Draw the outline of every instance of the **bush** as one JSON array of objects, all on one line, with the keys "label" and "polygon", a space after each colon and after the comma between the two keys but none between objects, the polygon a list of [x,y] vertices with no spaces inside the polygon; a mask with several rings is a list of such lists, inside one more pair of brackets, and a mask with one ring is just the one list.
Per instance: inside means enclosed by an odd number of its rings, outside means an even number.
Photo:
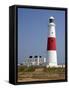
[{"label": "bush", "polygon": [[35,71],[35,67],[31,66],[29,67],[27,67],[25,71],[27,72],[31,72]]},{"label": "bush", "polygon": [[18,66],[18,71],[21,72],[25,71],[26,67],[27,66]]},{"label": "bush", "polygon": [[24,66],[18,66],[18,71],[21,72],[31,72],[35,71],[35,67],[31,66],[30,67]]},{"label": "bush", "polygon": [[49,68],[51,67],[47,68],[46,67],[42,70],[45,72],[50,73],[61,73],[65,72],[65,69],[63,68],[54,68],[56,67]]}]

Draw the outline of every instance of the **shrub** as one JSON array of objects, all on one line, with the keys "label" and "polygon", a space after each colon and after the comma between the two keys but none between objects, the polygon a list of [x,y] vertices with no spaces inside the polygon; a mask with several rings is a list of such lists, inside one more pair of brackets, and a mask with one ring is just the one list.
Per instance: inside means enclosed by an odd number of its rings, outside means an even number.
[{"label": "shrub", "polygon": [[65,72],[65,69],[63,68],[59,68],[51,67],[53,68],[48,67],[50,68],[44,68],[43,71],[49,73],[61,73]]},{"label": "shrub", "polygon": [[31,66],[29,67],[27,67],[25,71],[27,72],[31,72],[35,71],[35,67]]},{"label": "shrub", "polygon": [[18,71],[21,72],[25,71],[26,67],[27,66],[18,66]]}]

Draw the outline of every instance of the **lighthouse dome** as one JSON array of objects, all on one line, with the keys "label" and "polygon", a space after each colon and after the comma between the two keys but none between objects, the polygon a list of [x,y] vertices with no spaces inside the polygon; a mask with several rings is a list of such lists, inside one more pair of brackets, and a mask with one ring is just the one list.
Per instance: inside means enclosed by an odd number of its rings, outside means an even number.
[{"label": "lighthouse dome", "polygon": [[55,19],[52,15],[49,19],[49,23],[54,23],[54,19]]},{"label": "lighthouse dome", "polygon": [[55,19],[52,15],[50,18],[51,19]]}]

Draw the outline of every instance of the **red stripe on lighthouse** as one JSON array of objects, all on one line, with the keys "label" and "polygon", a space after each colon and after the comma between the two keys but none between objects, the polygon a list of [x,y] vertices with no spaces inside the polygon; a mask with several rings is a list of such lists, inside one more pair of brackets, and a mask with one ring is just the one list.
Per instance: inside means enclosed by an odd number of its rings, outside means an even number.
[{"label": "red stripe on lighthouse", "polygon": [[48,37],[47,50],[56,50],[56,38],[52,37]]}]

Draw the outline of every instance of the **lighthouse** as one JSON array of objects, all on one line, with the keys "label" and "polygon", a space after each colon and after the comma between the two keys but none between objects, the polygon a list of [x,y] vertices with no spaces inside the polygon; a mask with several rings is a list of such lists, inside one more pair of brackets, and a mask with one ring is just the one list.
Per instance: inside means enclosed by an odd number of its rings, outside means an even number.
[{"label": "lighthouse", "polygon": [[57,67],[57,56],[56,43],[56,32],[55,27],[56,27],[55,23],[55,19],[52,15],[49,19],[48,28],[48,35],[47,48],[47,58],[48,66],[51,67]]}]

